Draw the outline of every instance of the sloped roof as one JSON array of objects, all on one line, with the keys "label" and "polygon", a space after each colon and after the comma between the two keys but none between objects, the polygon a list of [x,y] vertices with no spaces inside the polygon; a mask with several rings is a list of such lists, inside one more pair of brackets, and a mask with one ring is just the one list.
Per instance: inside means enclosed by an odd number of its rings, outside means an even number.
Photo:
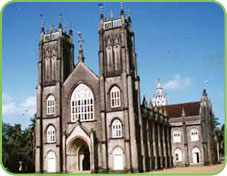
[{"label": "sloped roof", "polygon": [[165,107],[166,108],[167,116],[171,118],[177,117],[181,117],[182,115],[182,110],[183,108],[185,112],[185,116],[192,116],[199,115],[200,104],[199,100],[198,102],[192,102],[180,104],[175,104],[163,106],[162,105],[163,111]]}]

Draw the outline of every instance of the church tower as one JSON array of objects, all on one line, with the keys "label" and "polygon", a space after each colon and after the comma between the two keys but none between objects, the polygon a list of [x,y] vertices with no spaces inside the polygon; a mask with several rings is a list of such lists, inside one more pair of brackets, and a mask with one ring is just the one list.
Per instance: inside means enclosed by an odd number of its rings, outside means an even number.
[{"label": "church tower", "polygon": [[[43,24],[42,25],[40,35],[38,69],[37,101],[36,134],[36,172],[62,172],[62,142],[61,138],[62,120],[62,105],[61,94],[62,84],[74,69],[73,54],[74,46],[72,42],[72,32],[71,28],[68,32],[63,32],[62,24],[60,19],[59,24],[57,31],[52,24],[50,31],[46,33]],[[47,165],[53,165],[52,170],[47,170]],[[51,156],[55,158],[55,160],[51,160]],[[47,137],[47,133],[49,134],[50,138]],[[48,158],[49,160],[45,159]]]},{"label": "church tower", "polygon": [[[140,100],[139,76],[137,75],[135,47],[134,40],[135,40],[131,19],[129,15],[126,16],[123,7],[123,3],[121,6],[120,17],[114,18],[112,14],[107,18],[104,17],[102,6],[101,8],[99,38],[99,59],[100,81],[101,112],[101,116],[103,124],[103,128],[104,130],[102,136],[103,146],[103,158],[107,158],[103,162],[103,166],[107,171],[118,170],[124,170],[127,172],[138,172],[139,164],[140,143],[137,131],[139,128]],[[121,134],[114,132],[116,128],[123,128],[123,133]],[[122,155],[121,159],[117,159],[117,155]]]}]

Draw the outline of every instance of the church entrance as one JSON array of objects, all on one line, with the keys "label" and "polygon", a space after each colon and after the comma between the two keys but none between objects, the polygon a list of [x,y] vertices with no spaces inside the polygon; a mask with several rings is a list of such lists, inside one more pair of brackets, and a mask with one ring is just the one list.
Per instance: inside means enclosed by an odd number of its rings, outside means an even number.
[{"label": "church entrance", "polygon": [[114,149],[113,154],[113,170],[122,170],[124,169],[123,156],[123,152],[121,148],[119,147],[118,147]]},{"label": "church entrance", "polygon": [[83,145],[82,147],[81,145],[81,149],[80,147],[78,154],[79,160],[78,164],[79,162],[79,167],[80,171],[85,171],[90,170],[90,153],[88,147],[88,146]]},{"label": "church entrance", "polygon": [[67,162],[68,171],[71,173],[85,172],[90,171],[90,154],[89,147],[85,140],[84,140],[80,138],[76,138],[70,143],[68,147]]}]

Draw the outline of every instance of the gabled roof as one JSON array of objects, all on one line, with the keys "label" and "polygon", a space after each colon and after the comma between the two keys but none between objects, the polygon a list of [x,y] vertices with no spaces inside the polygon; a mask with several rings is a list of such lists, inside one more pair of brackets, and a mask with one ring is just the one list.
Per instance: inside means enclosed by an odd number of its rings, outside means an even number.
[{"label": "gabled roof", "polygon": [[82,66],[91,73],[94,77],[94,78],[99,79],[98,75],[97,75],[83,62],[78,62],[78,63],[75,67],[74,69],[75,71],[80,64]]},{"label": "gabled roof", "polygon": [[65,81],[64,84],[66,84],[68,82],[78,69],[82,69],[81,68],[90,74],[94,79],[99,80],[99,77],[89,68],[88,67],[84,62],[78,62],[78,64],[77,64],[72,72]]},{"label": "gabled roof", "polygon": [[165,107],[166,108],[167,116],[171,118],[180,117],[182,116],[182,111],[184,108],[185,116],[194,116],[199,115],[200,103],[199,101],[195,102],[191,102],[179,104],[175,104],[163,106],[162,105],[163,111]]}]

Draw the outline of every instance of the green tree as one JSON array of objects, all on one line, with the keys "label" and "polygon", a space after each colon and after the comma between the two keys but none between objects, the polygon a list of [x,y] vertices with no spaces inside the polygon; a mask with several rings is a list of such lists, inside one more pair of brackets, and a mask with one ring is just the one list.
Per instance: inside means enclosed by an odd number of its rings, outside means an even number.
[{"label": "green tree", "polygon": [[217,140],[219,144],[219,152],[223,157],[224,155],[224,148],[225,150],[224,145],[224,137],[225,129],[225,125],[224,124],[221,126],[217,126],[214,131],[215,131],[215,135],[217,138]]},{"label": "green tree", "polygon": [[2,130],[2,151],[3,155],[2,160],[5,167],[5,168],[11,172],[19,172],[19,162],[22,161],[23,165],[23,172],[34,172],[34,145],[35,135],[34,131],[35,125],[35,119],[31,119],[31,123],[29,127],[24,130],[21,129],[21,125],[17,124],[13,125],[3,123]]}]

